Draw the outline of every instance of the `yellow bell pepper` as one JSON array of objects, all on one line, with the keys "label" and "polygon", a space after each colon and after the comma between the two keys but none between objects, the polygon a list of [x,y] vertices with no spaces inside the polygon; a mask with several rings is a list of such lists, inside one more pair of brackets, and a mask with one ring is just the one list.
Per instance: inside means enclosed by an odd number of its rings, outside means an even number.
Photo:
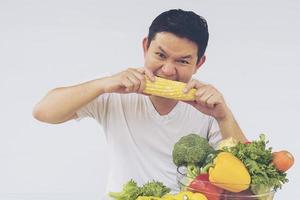
[{"label": "yellow bell pepper", "polygon": [[169,193],[167,194],[166,194],[162,197],[160,198],[163,200],[176,200],[175,197],[175,195]]},{"label": "yellow bell pepper", "polygon": [[208,200],[205,195],[204,195],[200,193],[194,193],[191,198],[190,200]]},{"label": "yellow bell pepper", "polygon": [[200,193],[194,193],[190,191],[182,191],[177,194],[173,196],[174,200],[207,200],[207,198],[205,197],[206,196]]},{"label": "yellow bell pepper", "polygon": [[214,166],[209,168],[209,181],[213,184],[219,187],[232,192],[240,192],[244,190],[248,189],[251,181],[251,178],[248,171],[242,161],[240,160],[232,154],[228,152],[220,152],[213,161]]},{"label": "yellow bell pepper", "polygon": [[171,193],[167,194],[160,198],[159,197],[147,196],[140,196],[135,200],[207,200],[207,199],[204,194],[199,193],[195,193],[188,191],[182,191],[177,194],[172,195]]},{"label": "yellow bell pepper", "polygon": [[190,191],[182,191],[177,194],[173,196],[176,198],[174,199],[179,200],[186,200],[184,199],[190,200],[192,196],[194,193]]}]

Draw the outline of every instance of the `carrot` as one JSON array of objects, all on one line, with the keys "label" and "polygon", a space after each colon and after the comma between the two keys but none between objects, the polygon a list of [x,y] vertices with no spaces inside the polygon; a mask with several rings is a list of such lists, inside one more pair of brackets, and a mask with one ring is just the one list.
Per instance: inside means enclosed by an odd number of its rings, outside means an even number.
[{"label": "carrot", "polygon": [[285,150],[281,150],[283,151],[273,152],[272,155],[272,162],[277,170],[284,172],[288,170],[294,163],[294,159],[293,155],[289,152]]}]

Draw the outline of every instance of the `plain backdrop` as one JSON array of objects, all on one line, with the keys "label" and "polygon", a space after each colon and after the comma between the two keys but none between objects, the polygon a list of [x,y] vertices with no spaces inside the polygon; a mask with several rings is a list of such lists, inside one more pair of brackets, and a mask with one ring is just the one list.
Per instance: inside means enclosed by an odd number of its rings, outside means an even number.
[{"label": "plain backdrop", "polygon": [[0,0],[0,158],[0,199],[68,199],[67,194],[73,194],[79,199],[98,199],[104,191],[109,167],[105,139],[102,128],[93,120],[85,119],[79,122],[73,121],[57,125],[49,125],[36,121],[32,116],[32,108],[50,89],[62,86],[68,86],[117,72],[130,67],[143,67],[142,39],[147,33],[149,25],[158,14],[172,8],[180,8],[194,11],[206,18],[209,24],[210,38],[207,53],[207,61],[194,77],[212,84],[223,93],[238,122],[249,139],[258,139],[259,133],[265,133],[274,150],[286,149],[294,154],[296,161],[294,167],[288,171],[289,183],[285,184],[277,193],[275,199],[294,199],[299,196],[300,174],[298,163],[300,156],[299,139],[300,89],[299,73],[300,61],[299,57],[300,49],[300,2],[295,0],[255,0],[247,1],[239,0],[155,1],[138,1],[54,0],[50,1],[28,0]]}]

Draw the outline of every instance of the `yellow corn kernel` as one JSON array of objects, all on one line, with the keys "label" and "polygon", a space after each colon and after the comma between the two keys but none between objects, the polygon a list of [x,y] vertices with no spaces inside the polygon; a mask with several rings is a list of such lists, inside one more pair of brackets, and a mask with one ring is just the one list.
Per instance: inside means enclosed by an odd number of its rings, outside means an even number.
[{"label": "yellow corn kernel", "polygon": [[183,93],[183,89],[185,88],[186,84],[186,83],[175,81],[164,79],[159,77],[155,77],[155,81],[151,82],[147,77],[146,80],[146,84],[145,88],[143,92],[146,94],[148,94],[163,97],[176,100],[191,101],[195,100],[195,97],[196,89],[193,88],[186,93]]}]

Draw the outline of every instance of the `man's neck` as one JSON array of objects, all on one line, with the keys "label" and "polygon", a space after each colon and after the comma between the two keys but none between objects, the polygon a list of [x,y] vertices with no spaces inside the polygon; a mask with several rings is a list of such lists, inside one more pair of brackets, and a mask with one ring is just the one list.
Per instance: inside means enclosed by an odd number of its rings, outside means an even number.
[{"label": "man's neck", "polygon": [[178,101],[161,97],[155,96],[151,96],[149,97],[153,105],[157,112],[161,115],[166,115],[171,112],[174,107],[175,107],[178,102]]}]

